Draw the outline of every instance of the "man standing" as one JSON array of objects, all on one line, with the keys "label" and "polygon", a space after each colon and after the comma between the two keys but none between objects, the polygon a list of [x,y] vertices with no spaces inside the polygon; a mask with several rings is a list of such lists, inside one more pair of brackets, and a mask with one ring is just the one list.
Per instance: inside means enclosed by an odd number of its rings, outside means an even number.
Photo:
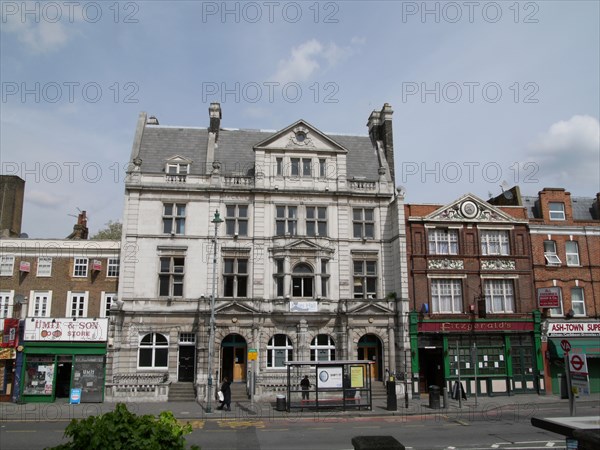
[{"label": "man standing", "polygon": [[302,393],[302,400],[308,400],[309,398],[309,390],[311,386],[310,379],[309,381],[308,375],[305,375],[300,384],[301,385]]}]

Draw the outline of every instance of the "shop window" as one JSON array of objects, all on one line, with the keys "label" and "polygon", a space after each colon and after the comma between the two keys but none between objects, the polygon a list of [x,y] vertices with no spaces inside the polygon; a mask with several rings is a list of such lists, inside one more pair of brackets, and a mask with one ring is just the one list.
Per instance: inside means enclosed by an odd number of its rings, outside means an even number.
[{"label": "shop window", "polygon": [[287,335],[283,334],[275,334],[269,341],[267,347],[267,368],[285,368],[285,362],[293,360],[293,347],[291,341]]},{"label": "shop window", "polygon": [[23,395],[52,395],[53,391],[53,384],[55,368],[54,357],[50,356],[31,356],[27,355],[25,366],[25,378],[23,384]]},{"label": "shop window", "polygon": [[141,338],[139,346],[138,361],[138,368],[168,368],[168,340],[165,335],[158,333],[148,333]]}]

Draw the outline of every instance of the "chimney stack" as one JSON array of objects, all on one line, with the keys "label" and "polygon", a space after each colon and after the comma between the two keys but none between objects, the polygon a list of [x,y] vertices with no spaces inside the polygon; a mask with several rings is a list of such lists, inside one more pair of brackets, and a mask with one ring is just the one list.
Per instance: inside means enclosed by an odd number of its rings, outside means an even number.
[{"label": "chimney stack", "polygon": [[222,116],[221,108],[219,103],[211,103],[209,107],[209,117],[210,119],[209,132],[215,134],[215,141],[217,141],[220,128],[220,124]]},{"label": "chimney stack", "polygon": [[374,146],[377,147],[377,141],[381,141],[387,162],[390,169],[390,174],[393,182],[395,183],[395,175],[394,158],[393,143],[392,120],[393,111],[391,106],[387,103],[385,103],[380,111],[373,111],[370,116],[367,124],[369,131],[369,135]]},{"label": "chimney stack", "polygon": [[88,239],[89,231],[87,225],[87,220],[86,211],[81,211],[78,217],[76,225],[75,224],[73,228],[73,232],[66,239],[79,240],[84,240]]}]

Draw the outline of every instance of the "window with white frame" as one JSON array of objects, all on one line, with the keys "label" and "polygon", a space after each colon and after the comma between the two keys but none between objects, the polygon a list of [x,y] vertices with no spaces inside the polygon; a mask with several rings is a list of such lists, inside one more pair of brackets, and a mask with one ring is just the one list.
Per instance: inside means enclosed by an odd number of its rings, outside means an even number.
[{"label": "window with white frame", "polygon": [[374,239],[374,231],[375,227],[374,214],[374,208],[353,208],[353,234],[354,238]]},{"label": "window with white frame", "polygon": [[171,175],[173,176],[178,175],[182,177],[185,177],[189,172],[189,164],[187,163],[167,163],[166,167],[166,171],[167,175]]},{"label": "window with white frame", "polygon": [[224,297],[247,297],[248,285],[248,258],[224,258],[223,278],[224,280],[223,293]]},{"label": "window with white frame", "polygon": [[510,313],[514,312],[514,294],[513,279],[489,279],[485,281],[486,312],[491,313]]},{"label": "window with white frame", "polygon": [[298,212],[296,206],[276,206],[276,236],[293,235],[297,235],[297,226]]},{"label": "window with white frame", "polygon": [[544,240],[544,255],[547,265],[560,265],[561,261],[557,254],[556,242],[552,240]]},{"label": "window with white frame", "polygon": [[292,296],[297,297],[314,298],[314,273],[312,267],[305,263],[299,263],[293,268],[292,275]]},{"label": "window with white frame", "polygon": [[77,258],[74,258],[74,265],[73,276],[76,277],[87,277],[88,273],[88,270],[89,262],[88,258],[79,257],[75,257]]},{"label": "window with white frame", "polygon": [[226,234],[229,236],[248,236],[248,205],[226,205],[226,216],[225,220],[226,228]]},{"label": "window with white frame", "polygon": [[558,288],[559,296],[559,306],[555,308],[549,308],[549,312],[551,316],[563,316],[564,312],[563,307],[563,303],[562,288]]},{"label": "window with white frame", "polygon": [[52,268],[52,257],[38,257],[37,262],[37,276],[40,277],[49,277],[51,276]]},{"label": "window with white frame", "polygon": [[185,226],[186,204],[180,203],[165,203],[163,206],[163,233],[181,235],[185,234]]},{"label": "window with white frame", "polygon": [[566,253],[566,261],[568,266],[580,266],[580,261],[578,245],[578,241],[567,241],[565,245]]},{"label": "window with white frame", "polygon": [[87,317],[88,300],[88,292],[68,292],[67,312],[66,317]]},{"label": "window with white frame", "polygon": [[306,236],[327,236],[327,207],[306,207]]},{"label": "window with white frame", "polygon": [[324,334],[319,334],[311,341],[310,348],[310,361],[333,361],[336,359],[335,350],[335,345],[334,341],[330,335]]},{"label": "window with white frame", "polygon": [[101,317],[109,317],[110,315],[110,310],[115,301],[117,297],[117,293],[108,293],[104,292],[103,294],[101,310]]},{"label": "window with white frame", "polygon": [[181,256],[166,256],[160,258],[159,285],[159,296],[164,297],[183,297],[184,276],[185,268],[185,258]]},{"label": "window with white frame", "polygon": [[51,317],[51,309],[52,291],[35,291],[32,296],[33,300],[30,308],[30,312],[31,316],[36,317]]},{"label": "window with white frame", "polygon": [[481,230],[481,255],[509,255],[510,251],[509,238],[509,232],[506,230]]},{"label": "window with white frame", "polygon": [[353,290],[354,298],[365,298],[374,299],[377,295],[377,261],[373,260],[353,260],[353,271],[354,279],[353,284],[354,288]]},{"label": "window with white frame", "polygon": [[429,253],[433,255],[454,255],[458,254],[458,229],[433,228],[428,230],[428,243]]},{"label": "window with white frame", "polygon": [[0,256],[0,276],[11,276],[13,275],[14,265],[15,260],[14,256],[2,255],[4,256]]},{"label": "window with white frame", "polygon": [[119,258],[108,258],[107,273],[107,277],[118,277],[119,275],[119,266],[120,262]]},{"label": "window with white frame", "polygon": [[0,291],[0,318],[8,318],[12,317],[13,303],[14,291]]},{"label": "window with white frame", "polygon": [[462,313],[463,309],[462,304],[462,295],[461,280],[455,279],[431,279],[431,311],[434,313]]},{"label": "window with white frame", "polygon": [[138,352],[138,368],[168,368],[168,339],[165,335],[158,333],[149,333],[141,337]]},{"label": "window with white frame", "polygon": [[572,287],[571,290],[571,307],[576,317],[577,316],[585,316],[586,314],[584,294],[584,289],[581,287]]},{"label": "window with white frame", "polygon": [[285,279],[284,258],[279,258],[274,260],[275,267],[274,276],[276,295],[278,297],[282,297],[285,295],[284,288]]},{"label": "window with white frame", "polygon": [[276,334],[268,341],[267,350],[267,368],[285,368],[285,362],[293,360],[293,347],[290,338],[284,334]]},{"label": "window with white frame", "polygon": [[565,207],[564,203],[560,202],[549,202],[548,206],[549,208],[549,216],[550,220],[557,220],[557,221],[561,220],[561,221],[566,219],[565,214]]}]

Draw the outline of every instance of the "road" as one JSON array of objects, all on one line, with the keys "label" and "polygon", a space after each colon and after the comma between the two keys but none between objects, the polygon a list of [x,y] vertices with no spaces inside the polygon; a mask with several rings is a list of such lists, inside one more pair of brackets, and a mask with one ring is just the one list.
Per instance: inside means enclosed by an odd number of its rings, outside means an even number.
[{"label": "road", "polygon": [[[352,450],[351,438],[360,435],[391,435],[408,448],[416,450],[453,449],[459,450],[496,449],[565,449],[564,437],[531,426],[530,419],[533,415],[540,417],[560,416],[569,415],[564,409],[547,405],[542,409],[528,405],[524,407],[504,407],[477,414],[467,411],[455,414],[443,414],[419,416],[352,417],[335,417],[308,415],[300,417],[269,419],[250,419],[232,414],[221,419],[201,420],[190,420],[194,430],[192,434],[187,436],[187,443],[201,446],[203,450],[278,450],[282,449],[299,450],[311,449]],[[64,442],[63,433],[67,421],[43,422],[21,421],[7,421],[0,424],[0,446],[3,450],[44,448]],[[597,405],[578,409],[578,415],[598,415],[599,411]]]}]

